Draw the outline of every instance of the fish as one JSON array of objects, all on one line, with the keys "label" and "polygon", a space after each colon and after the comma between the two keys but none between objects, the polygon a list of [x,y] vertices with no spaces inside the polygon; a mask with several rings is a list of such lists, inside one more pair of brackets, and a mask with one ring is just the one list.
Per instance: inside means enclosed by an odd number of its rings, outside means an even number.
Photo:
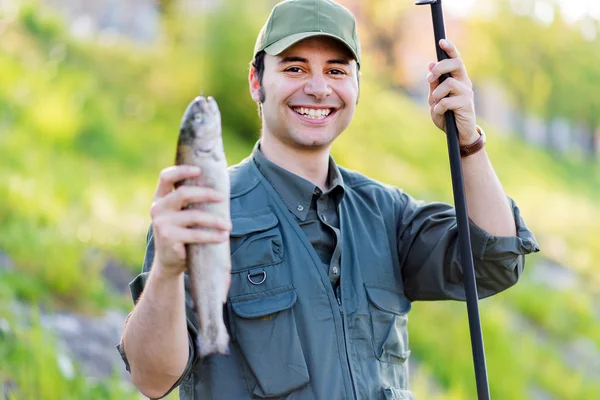
[{"label": "fish", "polygon": [[[223,195],[224,201],[213,203],[201,203],[189,204],[185,208],[202,210],[230,221],[230,183],[222,137],[221,116],[216,100],[211,97],[198,96],[187,106],[182,119],[178,139],[175,164],[180,165],[196,165],[203,171],[197,178],[183,180],[176,185],[193,185],[213,188]],[[226,302],[231,281],[231,261],[229,240],[218,244],[186,244],[186,265],[189,278],[191,295],[198,321],[198,328],[196,344],[201,358],[212,354],[229,354],[229,336],[223,318],[223,306]]]}]

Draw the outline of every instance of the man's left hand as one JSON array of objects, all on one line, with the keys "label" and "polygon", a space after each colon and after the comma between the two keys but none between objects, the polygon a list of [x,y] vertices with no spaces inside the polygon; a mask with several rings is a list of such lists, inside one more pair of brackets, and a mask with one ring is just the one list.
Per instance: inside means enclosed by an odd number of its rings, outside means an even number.
[{"label": "man's left hand", "polygon": [[[454,111],[459,135],[459,145],[468,145],[476,141],[480,135],[476,129],[476,121],[474,105],[474,93],[472,89],[472,83],[467,74],[465,66],[456,47],[452,42],[441,39],[440,45],[450,58],[436,63],[432,61],[429,65],[429,73],[427,77],[430,87],[428,99],[432,120],[439,129],[445,130],[445,112],[449,110]],[[448,72],[451,76],[442,83],[438,83],[440,76]]]}]

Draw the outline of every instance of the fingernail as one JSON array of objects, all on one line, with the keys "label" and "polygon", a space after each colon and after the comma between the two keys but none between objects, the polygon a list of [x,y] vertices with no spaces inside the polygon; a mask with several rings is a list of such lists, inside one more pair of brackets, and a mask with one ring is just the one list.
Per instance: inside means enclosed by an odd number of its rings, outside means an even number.
[{"label": "fingernail", "polygon": [[427,76],[427,80],[430,82],[433,82],[434,78],[433,74],[431,73],[430,72]]},{"label": "fingernail", "polygon": [[446,46],[450,45],[449,44],[449,42],[445,39],[441,39],[441,45]]},{"label": "fingernail", "polygon": [[189,168],[190,172],[199,173],[201,172],[201,169],[197,166],[190,165]]}]

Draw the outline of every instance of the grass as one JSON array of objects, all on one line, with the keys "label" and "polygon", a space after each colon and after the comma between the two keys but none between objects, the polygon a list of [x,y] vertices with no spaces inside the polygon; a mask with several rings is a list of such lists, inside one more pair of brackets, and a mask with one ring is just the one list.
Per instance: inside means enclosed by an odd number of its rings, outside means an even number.
[{"label": "grass", "polygon": [[36,308],[29,309],[32,313],[25,318],[22,314],[16,319],[15,310],[10,309],[9,305],[1,300],[6,300],[6,292],[0,299],[0,321],[4,329],[0,329],[0,358],[3,362],[0,366],[0,390],[7,381],[11,383],[11,391],[8,400],[35,400],[39,399],[56,400],[78,400],[82,399],[115,400],[140,399],[131,387],[127,387],[121,382],[120,377],[116,375],[103,382],[89,382],[77,367],[72,365],[59,355],[55,346],[54,338],[39,325],[39,315]]},{"label": "grass", "polygon": [[[11,334],[0,334],[0,379],[13,379],[21,390],[18,398],[98,398],[128,398],[132,394],[112,380],[87,387],[79,374],[68,380],[58,366],[52,338],[46,336],[33,317],[32,326],[19,326],[8,311],[13,301],[96,314],[109,307],[131,308],[130,298],[115,296],[99,274],[107,259],[114,258],[136,273],[140,269],[149,217],[148,212],[160,169],[173,163],[177,130],[183,108],[201,89],[216,96],[224,114],[224,138],[229,164],[237,163],[250,152],[258,129],[256,113],[245,86],[246,49],[252,48],[251,37],[240,38],[225,31],[202,44],[195,32],[176,46],[167,40],[140,50],[125,42],[109,47],[74,41],[63,32],[60,22],[31,7],[24,7],[17,18],[6,24],[0,36],[0,210],[0,250],[8,254],[16,266],[15,271],[3,272],[0,281],[0,317],[10,322]],[[521,315],[559,341],[584,335],[600,345],[599,322],[590,305],[600,276],[593,261],[600,258],[600,167],[596,164],[564,159],[528,146],[515,137],[503,135],[484,126],[489,138],[486,149],[508,194],[516,200],[530,228],[537,234],[544,255],[577,270],[588,284],[581,292],[552,292],[527,280],[505,293],[482,302],[482,317],[493,398],[526,399],[532,383],[563,399],[600,398],[599,386],[582,378],[580,371],[569,370],[560,360],[559,350],[536,340],[535,330],[515,331],[510,315]],[[404,189],[417,198],[452,202],[445,136],[432,125],[426,110],[399,94],[379,86],[369,59],[365,56],[359,106],[353,123],[334,145],[333,153],[338,163]],[[443,386],[439,399],[474,399],[474,383],[464,305],[457,303],[416,303],[411,315],[410,338],[413,353]],[[433,399],[421,377],[411,377],[418,398]],[[225,26],[237,15],[226,9],[210,23]],[[206,74],[199,73],[199,65],[206,65]],[[251,17],[245,22],[255,30]]]},{"label": "grass", "polygon": [[[562,360],[558,349],[548,344],[540,343],[534,331],[520,330],[512,323],[511,314],[518,312],[501,300],[484,300],[480,303],[491,397],[501,399],[526,399],[531,384],[535,383],[559,399],[591,399],[600,397],[600,385],[596,382],[587,381],[582,378],[584,371],[569,369]],[[447,389],[449,393],[458,392],[466,394],[463,398],[475,398],[474,378],[465,305],[453,302],[444,303],[415,303],[410,322],[410,338],[412,351],[431,368],[435,375]]]}]

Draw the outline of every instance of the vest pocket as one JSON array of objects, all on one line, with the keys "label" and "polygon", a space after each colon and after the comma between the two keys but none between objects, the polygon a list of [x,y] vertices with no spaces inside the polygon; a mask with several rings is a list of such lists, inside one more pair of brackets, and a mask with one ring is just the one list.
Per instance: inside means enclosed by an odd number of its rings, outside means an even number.
[{"label": "vest pocket", "polygon": [[402,364],[407,360],[410,354],[408,347],[407,314],[411,308],[411,303],[403,294],[392,289],[382,285],[365,283],[365,287],[369,301],[369,310],[371,318],[372,332],[372,342],[375,355],[379,360],[387,363]]},{"label": "vest pocket", "polygon": [[270,209],[264,209],[251,214],[236,214],[231,216],[233,228],[230,234],[230,240],[232,272],[240,272],[249,270],[257,267],[261,267],[273,265],[281,263],[284,257],[281,233],[278,227],[279,221]]},{"label": "vest pocket", "polygon": [[232,327],[232,339],[237,342],[256,381],[253,394],[259,398],[279,397],[302,387],[309,382],[308,370],[298,335],[293,310],[297,297],[294,287],[289,285],[250,295],[238,296],[230,299],[230,304],[235,315]]}]

